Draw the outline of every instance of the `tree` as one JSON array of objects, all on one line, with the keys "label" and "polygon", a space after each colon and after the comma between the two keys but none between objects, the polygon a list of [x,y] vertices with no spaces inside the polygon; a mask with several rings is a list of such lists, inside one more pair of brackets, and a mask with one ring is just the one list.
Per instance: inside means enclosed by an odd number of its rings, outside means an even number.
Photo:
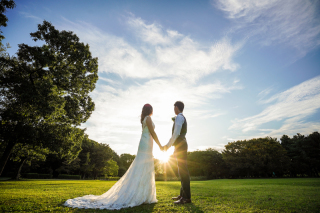
[{"label": "tree", "polygon": [[113,156],[113,150],[106,144],[98,143],[95,141],[88,139],[90,138],[85,138],[85,140],[83,140],[82,146],[82,150],[79,155],[78,157],[80,160],[80,170],[79,172],[82,176],[84,180],[85,177],[92,177],[95,179],[98,177],[103,176],[109,172],[108,169],[109,168],[113,171],[109,171],[114,174],[118,172],[118,167],[116,172],[112,170],[115,168],[113,162],[117,163],[115,161],[111,161]]},{"label": "tree", "polygon": [[119,165],[118,167],[117,162],[111,159],[112,160],[107,161],[106,171],[106,175],[109,176],[116,176],[118,175]]},{"label": "tree", "polygon": [[312,134],[308,135],[308,136],[305,141],[305,146],[303,147],[308,157],[308,159],[310,167],[310,175],[313,176],[319,177],[320,175],[320,133],[318,132],[313,132]]},{"label": "tree", "polygon": [[226,175],[226,166],[221,153],[211,148],[209,148],[204,151],[196,150],[198,151],[190,152],[188,154],[188,165],[191,176],[207,176],[208,179],[222,177]]},{"label": "tree", "polygon": [[127,171],[131,164],[134,160],[135,159],[135,155],[127,154],[129,153],[125,153],[120,155],[120,160],[121,164],[125,169]]},{"label": "tree", "polygon": [[225,147],[225,150],[221,153],[223,154],[223,158],[230,169],[230,175],[234,177],[261,177],[272,176],[274,173],[278,175],[282,176],[287,167],[288,167],[289,159],[286,155],[287,153],[286,151],[275,138],[268,137],[264,138],[260,138],[233,142],[229,142]]},{"label": "tree", "polygon": [[[0,27],[6,27],[7,25],[8,19],[5,14],[5,13],[7,9],[12,9],[16,6],[14,1],[12,0],[1,0],[0,3]],[[3,33],[0,29],[0,49],[2,46],[2,41],[5,37],[1,34]]]},{"label": "tree", "polygon": [[289,175],[292,176],[298,176],[298,175],[302,176],[306,175],[319,177],[320,167],[319,169],[320,161],[320,135],[317,131],[307,136],[302,135],[298,133],[291,138],[284,134],[281,138],[281,144],[286,150],[288,154],[287,154],[290,159]]},{"label": "tree", "polygon": [[[84,132],[76,127],[87,120],[94,109],[94,104],[89,94],[95,88],[95,84],[98,78],[98,65],[97,58],[92,58],[89,46],[79,42],[79,38],[71,32],[56,30],[51,23],[44,21],[43,24],[38,25],[38,31],[30,34],[34,41],[42,40],[45,44],[41,46],[29,46],[25,44],[20,44],[17,57],[7,58],[0,58],[0,63],[6,68],[0,70],[0,141],[6,147],[0,160],[0,176],[4,167],[15,144],[19,143],[32,145],[37,144],[41,144],[45,148],[54,149],[57,153],[62,152],[62,155],[73,147],[80,147]],[[73,152],[78,154],[80,150]],[[76,140],[70,140],[71,137]]]},{"label": "tree", "polygon": [[98,145],[94,146],[92,154],[89,156],[91,156],[90,163],[94,165],[92,170],[92,174],[94,178],[95,179],[100,176],[104,176],[107,172],[108,161],[112,159],[112,151],[109,146],[110,145],[100,143],[100,145],[98,142]]},{"label": "tree", "polygon": [[11,160],[15,161],[20,162],[20,164],[13,178],[18,180],[20,177],[21,170],[24,164],[26,163],[30,166],[33,160],[34,161],[45,161],[46,159],[46,155],[50,153],[49,149],[45,148],[42,148],[38,146],[32,147],[29,145],[24,145],[19,143],[17,144],[16,144],[13,151],[13,155],[11,156]]}]

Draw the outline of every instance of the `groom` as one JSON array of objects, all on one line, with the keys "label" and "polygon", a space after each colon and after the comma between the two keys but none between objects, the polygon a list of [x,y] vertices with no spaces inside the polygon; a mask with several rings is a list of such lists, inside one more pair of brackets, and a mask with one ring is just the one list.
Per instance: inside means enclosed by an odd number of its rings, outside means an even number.
[{"label": "groom", "polygon": [[187,163],[187,155],[188,145],[185,136],[187,132],[187,123],[186,119],[182,113],[184,108],[184,103],[178,100],[174,105],[174,111],[177,116],[174,121],[172,132],[172,136],[167,145],[166,144],[163,148],[166,152],[172,145],[175,146],[174,155],[177,161],[179,175],[181,180],[181,184],[180,195],[171,199],[176,200],[174,203],[179,204],[191,203],[190,180],[190,178]]}]

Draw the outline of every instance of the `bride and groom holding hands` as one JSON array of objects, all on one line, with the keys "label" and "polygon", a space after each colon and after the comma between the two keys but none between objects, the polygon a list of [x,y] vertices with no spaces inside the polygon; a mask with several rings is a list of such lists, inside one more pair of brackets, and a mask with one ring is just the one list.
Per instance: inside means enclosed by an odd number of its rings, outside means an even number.
[{"label": "bride and groom holding hands", "polygon": [[151,104],[144,104],[141,115],[142,132],[137,154],[134,160],[125,174],[105,193],[99,196],[92,195],[88,195],[67,200],[64,204],[66,206],[76,208],[86,208],[109,209],[111,210],[137,206],[142,204],[157,203],[156,194],[155,177],[153,156],[152,152],[153,148],[153,141],[156,142],[162,151],[167,151],[171,146],[175,146],[174,154],[178,167],[178,171],[181,181],[180,196],[170,198],[175,201],[174,204],[182,204],[191,203],[190,178],[187,163],[187,153],[188,145],[186,140],[187,126],[187,121],[183,114],[184,107],[184,103],[178,100],[174,105],[174,111],[177,116],[174,120],[174,124],[172,130],[172,136],[167,144],[163,147],[160,143],[156,133],[154,130],[155,126],[151,118],[153,111]]}]

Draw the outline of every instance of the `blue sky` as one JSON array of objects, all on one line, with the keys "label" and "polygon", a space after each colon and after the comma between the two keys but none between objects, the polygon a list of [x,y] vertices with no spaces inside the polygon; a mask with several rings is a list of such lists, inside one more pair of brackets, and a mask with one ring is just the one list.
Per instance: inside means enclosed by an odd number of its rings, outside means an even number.
[{"label": "blue sky", "polygon": [[[36,31],[38,26],[44,19],[51,22],[57,29],[72,31],[77,34],[81,41],[89,44],[92,54],[99,59],[99,79],[96,89],[91,95],[97,107],[91,117],[83,126],[91,139],[108,144],[118,153],[136,153],[141,133],[140,115],[143,104],[150,103],[154,108],[153,119],[160,142],[166,145],[171,135],[173,105],[178,99],[185,103],[185,115],[188,121],[188,131],[187,138],[190,150],[213,148],[220,150],[228,143],[235,140],[269,136],[280,138],[284,133],[292,137],[295,133],[309,134],[320,129],[320,2],[313,0],[267,0],[263,1],[245,0],[183,1],[92,1],[68,0],[40,1],[18,0],[16,8],[7,12],[9,20],[8,27],[3,28],[5,42],[9,42],[11,47],[8,51],[11,55],[15,54],[20,43],[35,45],[28,33]],[[154,147],[155,158],[161,154],[158,148]]]}]

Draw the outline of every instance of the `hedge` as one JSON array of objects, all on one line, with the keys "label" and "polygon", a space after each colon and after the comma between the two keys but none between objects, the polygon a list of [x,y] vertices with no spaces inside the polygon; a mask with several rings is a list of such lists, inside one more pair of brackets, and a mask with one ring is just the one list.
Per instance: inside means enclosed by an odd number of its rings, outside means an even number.
[{"label": "hedge", "polygon": [[122,177],[107,177],[106,180],[118,180]]},{"label": "hedge", "polygon": [[75,179],[80,180],[81,179],[81,175],[71,175],[63,174],[59,174],[58,177],[58,179]]},{"label": "hedge", "polygon": [[37,174],[39,175],[39,179],[51,179],[52,178],[52,174]]},{"label": "hedge", "polygon": [[22,177],[29,179],[50,179],[52,178],[52,174],[46,174],[30,173],[25,173],[21,175],[23,176]]},{"label": "hedge", "polygon": [[[207,180],[209,179],[205,176],[191,176],[190,179],[192,181]],[[167,177],[166,181],[180,181],[180,178],[178,177]],[[163,175],[159,175],[155,177],[155,180],[158,181],[164,181],[165,179]]]}]

